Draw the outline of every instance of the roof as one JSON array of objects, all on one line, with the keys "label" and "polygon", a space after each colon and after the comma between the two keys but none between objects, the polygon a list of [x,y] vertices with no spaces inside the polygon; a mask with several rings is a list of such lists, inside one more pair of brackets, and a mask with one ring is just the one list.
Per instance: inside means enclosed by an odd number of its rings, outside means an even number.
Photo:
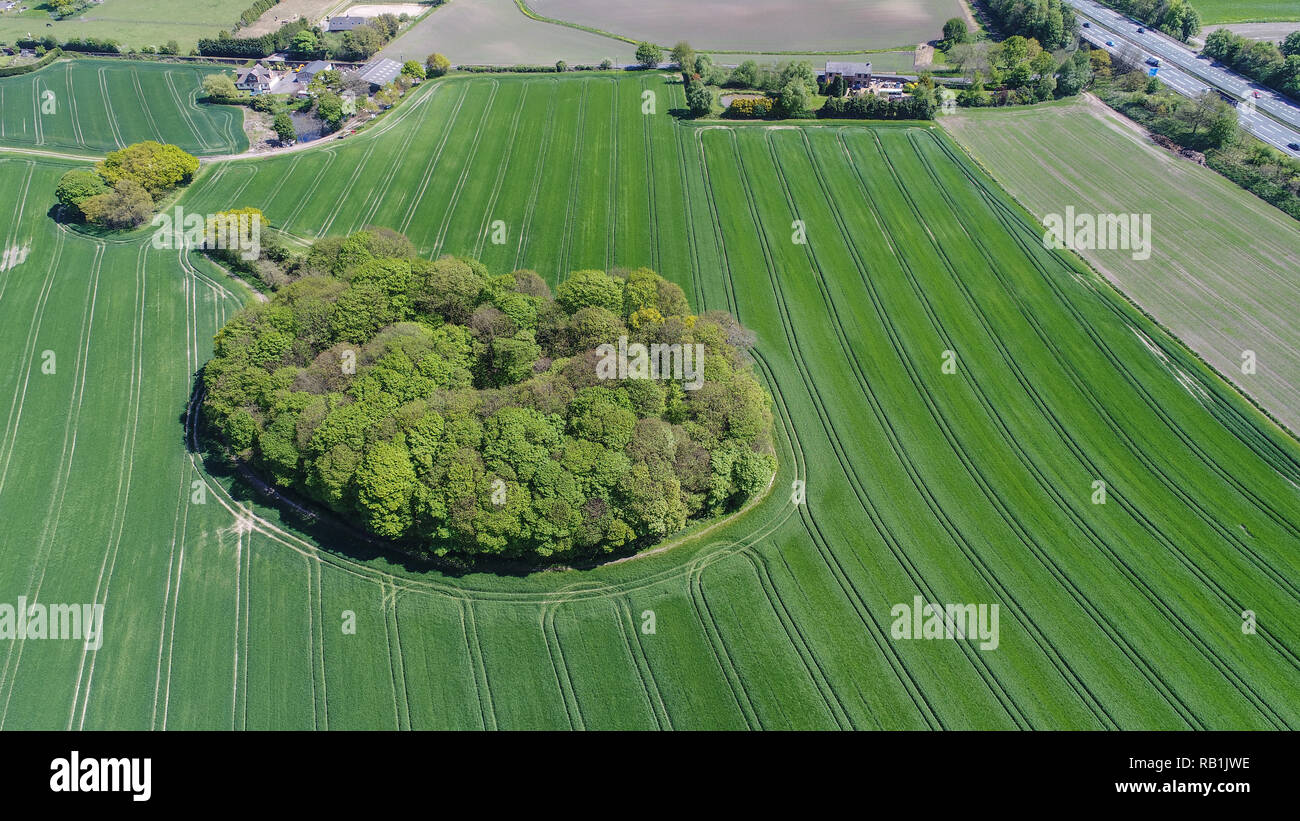
[{"label": "roof", "polygon": [[401,72],[402,65],[395,60],[384,58],[379,58],[366,63],[357,70],[357,74],[363,79],[374,85],[382,86],[393,82]]},{"label": "roof", "polygon": [[343,31],[350,30],[365,24],[368,22],[368,18],[359,16],[336,16],[327,19],[328,31]]},{"label": "roof", "polygon": [[826,73],[833,73],[846,75],[867,74],[871,73],[871,62],[826,62]]},{"label": "roof", "polygon": [[311,75],[330,69],[331,65],[326,61],[316,60],[309,63],[300,70],[300,74],[304,73]]}]

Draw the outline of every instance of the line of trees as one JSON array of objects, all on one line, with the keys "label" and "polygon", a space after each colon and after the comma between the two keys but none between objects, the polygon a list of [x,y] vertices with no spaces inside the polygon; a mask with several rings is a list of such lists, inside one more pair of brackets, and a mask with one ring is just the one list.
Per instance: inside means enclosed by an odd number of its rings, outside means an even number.
[{"label": "line of trees", "polygon": [[1107,4],[1144,23],[1182,41],[1186,41],[1197,34],[1201,28],[1201,16],[1188,0],[1106,0]]},{"label": "line of trees", "polygon": [[1300,31],[1292,32],[1283,40],[1276,44],[1266,40],[1251,40],[1224,29],[1218,29],[1206,36],[1204,54],[1226,64],[1236,71],[1295,99],[1300,100]]},{"label": "line of trees", "polygon": [[[1116,59],[1112,77],[1109,64],[1098,66],[1096,92],[1103,101],[1152,132],[1184,148],[1202,153],[1206,165],[1295,218],[1300,220],[1300,162],[1262,142],[1244,135],[1238,130],[1236,110],[1212,91],[1191,100],[1167,90],[1156,78],[1147,76],[1134,59]],[[1106,54],[1095,50],[1092,55]]]},{"label": "line of trees", "polygon": [[1060,62],[1035,39],[1015,34],[998,43],[986,41],[954,47],[949,53],[949,62],[971,74],[971,85],[956,95],[958,104],[965,106],[1021,105],[1077,94],[1089,86],[1093,79],[1092,51],[1082,47],[1070,53]]},{"label": "line of trees", "polygon": [[711,111],[715,95],[711,87],[724,87],[765,92],[770,101],[769,106],[753,106],[738,98],[728,110],[728,116],[743,118],[774,116],[797,118],[814,116],[821,90],[816,71],[808,61],[786,61],[775,64],[761,65],[751,59],[730,70],[715,66],[708,55],[694,52],[684,40],[673,47],[671,58],[682,70],[689,110],[698,117]]},{"label": "line of trees", "polygon": [[[997,26],[1003,30],[1034,39],[1048,50],[1064,48],[1073,43],[1077,29],[1077,21],[1073,10],[1061,0],[985,0],[985,5]],[[949,34],[945,28],[945,38]]]}]

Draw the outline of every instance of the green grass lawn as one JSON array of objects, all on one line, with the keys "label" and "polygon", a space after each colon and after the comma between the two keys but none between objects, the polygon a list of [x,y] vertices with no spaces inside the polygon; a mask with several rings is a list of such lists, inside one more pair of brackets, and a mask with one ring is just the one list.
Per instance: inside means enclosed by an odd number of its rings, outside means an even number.
[{"label": "green grass lawn", "polygon": [[[220,30],[233,30],[241,12],[250,5],[248,0],[186,0],[182,9],[172,0],[104,0],[102,4],[92,5],[79,15],[55,22],[46,12],[33,8],[24,14],[0,13],[0,41],[11,42],[30,35],[38,38],[49,35],[59,39],[80,38],[111,39],[126,47],[161,46],[174,39],[184,54],[196,46],[198,38],[215,37]],[[36,6],[35,0],[28,0],[27,5]]]},{"label": "green grass lawn", "polygon": [[1300,20],[1300,7],[1292,0],[1245,0],[1239,3],[1232,0],[1197,0],[1195,6],[1202,18],[1202,23],[1206,25],[1243,22],[1283,22]]},{"label": "green grass lawn", "polygon": [[[203,471],[186,448],[181,416],[214,332],[246,296],[204,262],[148,246],[146,233],[107,243],[63,232],[44,216],[63,163],[15,156],[0,161],[0,186],[27,193],[0,209],[0,232],[30,252],[0,277],[0,336],[21,365],[0,372],[0,506],[0,590],[50,601],[105,601],[108,625],[102,649],[51,641],[0,645],[0,727],[901,728],[1269,728],[1298,726],[1300,448],[1074,258],[1042,248],[1040,228],[939,130],[910,124],[785,127],[677,123],[682,88],[652,75],[459,78],[426,86],[372,132],[284,156],[207,165],[180,203],[196,211],[258,205],[276,226],[307,238],[382,224],[408,233],[423,254],[474,254],[495,271],[532,267],[554,284],[575,268],[649,265],[683,286],[697,310],[730,309],[757,334],[756,361],[774,396],[780,469],[769,496],[724,524],[696,530],[660,553],[597,569],[512,576],[418,572],[333,528],[260,503],[241,482]],[[965,641],[894,640],[891,607],[919,595],[939,603],[999,603],[1000,647],[986,652]],[[1258,613],[1259,633],[1242,634],[1241,610]],[[509,227],[505,244],[492,244],[489,227],[498,218]],[[658,94],[657,114],[642,115],[642,91]],[[807,482],[807,504],[791,504],[794,480]],[[42,374],[43,351],[57,352],[57,373]],[[803,220],[808,244],[792,242],[793,221]],[[956,353],[956,374],[942,373],[943,351]],[[1107,482],[1106,504],[1092,503],[1096,480]],[[356,634],[342,632],[344,610],[356,616]],[[191,501],[199,478],[206,504]]]},{"label": "green grass lawn", "polygon": [[243,128],[243,111],[236,107],[201,105],[195,99],[202,94],[202,77],[218,69],[211,67],[113,60],[60,60],[36,72],[0,79],[0,145],[6,145],[100,154],[145,139],[175,144],[196,155],[241,153],[249,147]]}]

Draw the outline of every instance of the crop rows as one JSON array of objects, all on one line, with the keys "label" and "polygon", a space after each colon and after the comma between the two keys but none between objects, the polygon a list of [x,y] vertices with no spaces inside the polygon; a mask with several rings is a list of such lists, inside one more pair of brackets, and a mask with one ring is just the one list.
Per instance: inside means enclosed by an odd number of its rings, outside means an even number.
[{"label": "crop rows", "polygon": [[[323,519],[312,521],[203,462],[193,434],[193,374],[210,354],[210,336],[247,295],[203,258],[148,248],[147,235],[96,241],[59,229],[43,217],[62,165],[52,160],[0,159],[0,183],[32,194],[0,212],[0,239],[32,247],[24,262],[0,275],[1,336],[23,367],[0,375],[13,407],[0,407],[0,504],[13,519],[0,540],[0,601],[40,588],[41,600],[105,602],[109,630],[98,652],[58,641],[0,647],[0,726],[392,728],[1296,728],[1300,448],[1075,259],[1041,248],[1033,222],[939,132],[910,126],[700,126],[673,121],[682,88],[658,76],[590,76],[461,78],[426,85],[370,132],[281,157],[213,163],[180,201],[187,208],[261,207],[276,227],[307,239],[381,224],[407,233],[422,252],[478,255],[495,271],[531,267],[556,284],[573,268],[649,266],[682,285],[698,310],[729,309],[757,334],[756,367],[774,395],[780,470],[769,494],[727,523],[678,540],[670,550],[601,568],[521,577],[424,573]],[[972,641],[901,641],[891,637],[892,605],[925,601],[1001,605],[999,648],[984,652]],[[41,374],[41,353],[58,351],[58,374]],[[1256,635],[1241,632],[1244,609],[1260,616]],[[792,481],[807,482],[806,504],[791,503]],[[1094,480],[1107,482],[1106,504],[1091,502]],[[956,373],[942,373],[943,351],[956,353]],[[792,241],[795,220],[804,222],[808,244]],[[655,94],[655,113],[643,114],[643,91]],[[180,123],[214,140],[197,119]]]}]

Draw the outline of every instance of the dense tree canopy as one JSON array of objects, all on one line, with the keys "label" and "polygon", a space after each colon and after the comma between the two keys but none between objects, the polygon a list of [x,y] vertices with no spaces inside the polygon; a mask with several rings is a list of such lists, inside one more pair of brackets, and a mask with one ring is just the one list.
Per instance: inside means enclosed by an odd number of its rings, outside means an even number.
[{"label": "dense tree canopy", "polygon": [[[476,260],[416,258],[406,238],[378,228],[317,242],[298,267],[307,274],[233,317],[216,337],[215,357],[204,370],[206,420],[234,455],[249,462],[273,483],[306,496],[419,555],[521,558],[529,561],[586,559],[659,541],[695,520],[733,509],[766,486],[775,471],[769,395],[755,377],[745,350],[753,340],[730,315],[720,312],[693,315],[681,289],[648,270],[575,272],[551,295],[545,280],[529,270],[493,276]],[[693,380],[690,365],[668,373],[637,372],[637,348],[661,345],[700,353],[703,366]],[[626,350],[627,371],[608,369],[613,350]]]},{"label": "dense tree canopy", "polygon": [[75,169],[64,174],[55,192],[68,217],[113,229],[122,229],[138,226],[147,221],[154,208],[156,199],[189,182],[199,167],[199,160],[176,146],[147,141],[130,145],[110,153],[91,170]]}]

